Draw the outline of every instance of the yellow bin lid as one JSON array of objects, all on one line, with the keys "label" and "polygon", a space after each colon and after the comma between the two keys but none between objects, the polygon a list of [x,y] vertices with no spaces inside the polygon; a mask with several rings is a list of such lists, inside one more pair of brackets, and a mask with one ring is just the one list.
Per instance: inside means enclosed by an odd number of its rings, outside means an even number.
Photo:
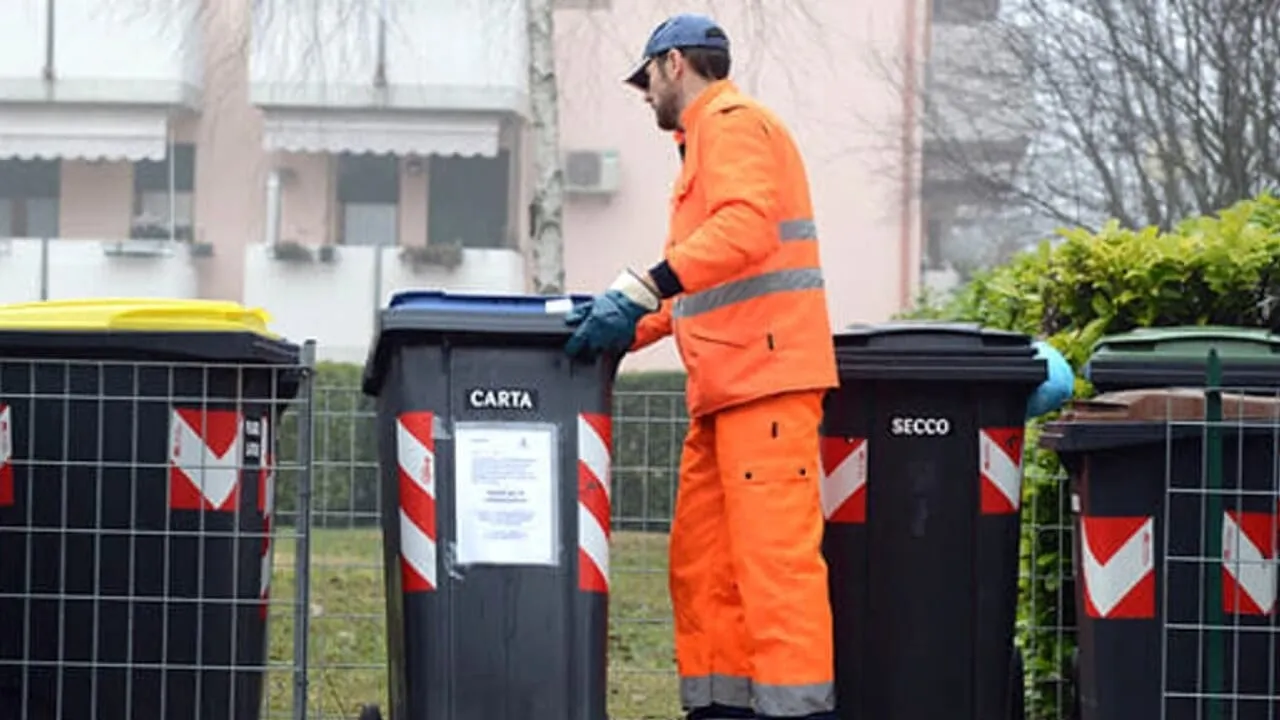
[{"label": "yellow bin lid", "polygon": [[261,308],[249,308],[231,301],[152,298],[105,298],[45,301],[0,305],[0,331],[128,331],[185,333],[198,332],[251,333],[274,339],[281,337],[268,329],[269,314]]}]

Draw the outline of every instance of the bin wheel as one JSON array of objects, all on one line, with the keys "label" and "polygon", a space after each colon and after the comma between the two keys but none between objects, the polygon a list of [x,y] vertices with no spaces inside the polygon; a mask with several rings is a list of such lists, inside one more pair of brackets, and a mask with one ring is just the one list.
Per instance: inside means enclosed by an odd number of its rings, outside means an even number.
[{"label": "bin wheel", "polygon": [[1026,699],[1024,662],[1021,652],[1015,648],[1012,654],[1012,665],[1010,675],[1009,700],[1009,707],[1008,720],[1026,720]]},{"label": "bin wheel", "polygon": [[379,706],[375,704],[371,704],[362,706],[357,720],[383,720]]}]

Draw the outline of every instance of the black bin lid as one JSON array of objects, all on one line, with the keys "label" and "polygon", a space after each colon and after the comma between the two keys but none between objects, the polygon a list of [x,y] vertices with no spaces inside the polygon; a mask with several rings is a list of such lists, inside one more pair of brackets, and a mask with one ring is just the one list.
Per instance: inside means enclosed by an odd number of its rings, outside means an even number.
[{"label": "black bin lid", "polygon": [[591,300],[590,295],[546,296],[509,294],[489,294],[432,290],[408,290],[394,293],[380,314],[364,369],[362,383],[364,393],[371,395],[378,393],[390,351],[405,344],[424,345],[444,343],[487,346],[500,350],[505,347],[537,345],[558,346],[567,341],[572,332],[563,319],[569,310]]},{"label": "black bin lid", "polygon": [[1048,376],[1046,363],[1036,357],[1031,338],[1025,334],[983,327],[976,323],[921,321],[897,321],[875,324],[854,324],[834,335],[840,380],[903,380],[1025,383],[1038,386]]}]

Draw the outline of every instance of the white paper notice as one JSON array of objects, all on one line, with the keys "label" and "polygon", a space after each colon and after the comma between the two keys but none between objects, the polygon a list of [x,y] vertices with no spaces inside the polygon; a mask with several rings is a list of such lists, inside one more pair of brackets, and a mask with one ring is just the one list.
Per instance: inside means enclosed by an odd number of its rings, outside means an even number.
[{"label": "white paper notice", "polygon": [[555,427],[546,425],[513,423],[505,424],[479,424],[457,423],[454,428],[456,484],[457,563],[462,564],[555,565],[556,537]]}]

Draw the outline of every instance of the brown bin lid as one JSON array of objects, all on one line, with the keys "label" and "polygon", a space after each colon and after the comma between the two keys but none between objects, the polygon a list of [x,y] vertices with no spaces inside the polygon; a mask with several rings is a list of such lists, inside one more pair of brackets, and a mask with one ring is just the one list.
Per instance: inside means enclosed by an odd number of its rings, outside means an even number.
[{"label": "brown bin lid", "polygon": [[[1091,399],[1073,401],[1063,413],[1060,420],[1065,422],[1178,421],[1201,421],[1205,420],[1206,392],[1199,388],[1162,388],[1119,391],[1099,395]],[[1280,398],[1223,392],[1222,397],[1222,420],[1280,420]]]}]

